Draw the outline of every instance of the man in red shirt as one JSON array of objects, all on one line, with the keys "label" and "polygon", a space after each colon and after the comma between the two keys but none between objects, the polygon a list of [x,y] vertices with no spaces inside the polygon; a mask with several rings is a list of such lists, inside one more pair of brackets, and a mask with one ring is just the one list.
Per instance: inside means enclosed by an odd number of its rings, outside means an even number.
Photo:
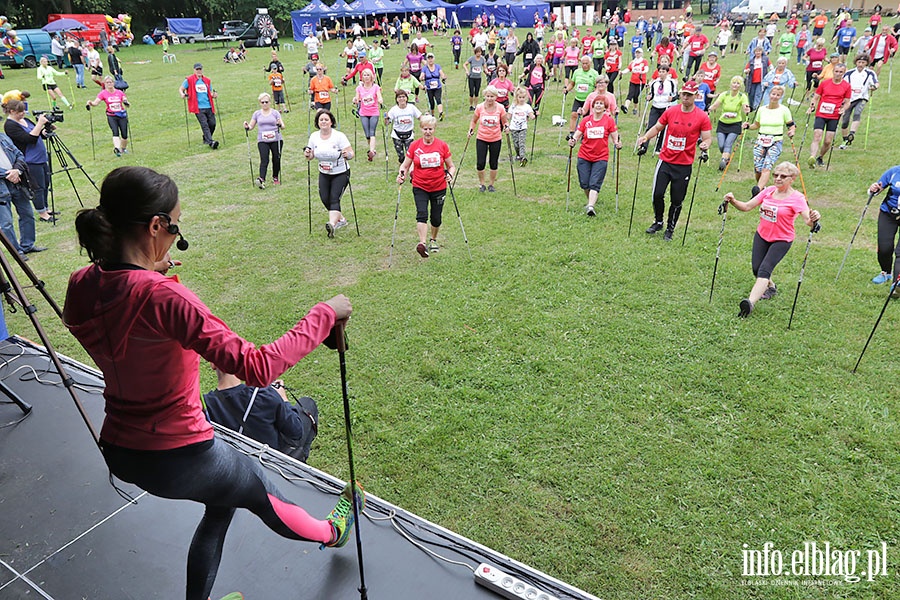
[{"label": "man in red shirt", "polygon": [[897,39],[891,33],[891,27],[885,26],[880,34],[873,36],[866,45],[865,50],[869,55],[871,62],[871,67],[875,69],[876,75],[880,75],[881,67],[889,61],[896,52],[898,47]]},{"label": "man in red shirt", "polygon": [[581,39],[582,47],[582,55],[592,56],[592,45],[595,39],[595,37],[592,33],[591,29],[587,28],[585,34]]},{"label": "man in red shirt", "polygon": [[685,40],[685,50],[689,56],[684,75],[686,80],[696,74],[703,60],[706,50],[709,46],[709,40],[702,32],[702,27],[698,26],[693,34]]},{"label": "man in red shirt", "polygon": [[687,81],[680,92],[680,103],[667,109],[656,124],[637,140],[639,145],[638,154],[642,155],[647,151],[648,142],[656,137],[661,131],[665,130],[665,135],[656,170],[653,187],[654,221],[645,233],[654,234],[663,229],[663,217],[665,205],[664,195],[667,186],[671,186],[670,195],[670,205],[664,237],[664,241],[671,241],[687,190],[697,147],[701,150],[701,162],[708,160],[706,152],[711,143],[711,123],[708,115],[693,104],[699,91],[697,82]]},{"label": "man in red shirt", "polygon": [[835,135],[840,118],[850,104],[851,84],[843,79],[847,69],[844,64],[839,63],[834,66],[832,79],[822,81],[815,91],[810,106],[806,112],[810,114],[815,111],[814,131],[810,149],[811,153],[808,161],[809,167],[825,166],[823,158],[830,148]]}]

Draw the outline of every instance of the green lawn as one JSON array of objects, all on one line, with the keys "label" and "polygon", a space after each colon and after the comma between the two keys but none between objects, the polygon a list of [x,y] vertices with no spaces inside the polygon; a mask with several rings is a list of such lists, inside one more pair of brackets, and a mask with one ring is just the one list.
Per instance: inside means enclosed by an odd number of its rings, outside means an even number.
[{"label": "green lawn", "polygon": [[[857,374],[850,373],[889,291],[868,282],[879,271],[874,254],[877,201],[871,207],[838,283],[834,277],[866,199],[866,187],[896,161],[898,91],[887,96],[887,69],[875,101],[866,153],[862,134],[848,151],[835,150],[830,172],[803,170],[811,205],[822,212],[822,231],[814,238],[791,331],[786,329],[806,243],[802,222],[795,247],[774,273],[781,293],[742,321],[735,316],[752,283],[750,248],[757,215],[729,212],[713,301],[707,300],[721,221],[715,210],[725,190],[747,199],[753,176],[749,143],[739,173],[733,164],[718,194],[718,150],[701,170],[686,245],[680,245],[686,211],[671,245],[642,233],[652,219],[650,192],[654,161],[645,156],[640,168],[633,232],[627,236],[637,157],[623,151],[617,213],[611,168],[595,220],[583,216],[584,197],[574,181],[566,213],[566,150],[548,116],[559,111],[561,92],[551,85],[540,121],[534,159],[515,173],[515,195],[504,148],[496,194],[477,193],[474,142],[463,160],[455,194],[473,258],[469,259],[452,202],[445,209],[441,252],[424,261],[416,254],[411,189],[404,185],[392,268],[387,263],[397,193],[394,156],[387,183],[382,145],[374,162],[355,160],[352,183],[361,236],[351,227],[326,240],[324,211],[313,188],[313,234],[307,232],[307,169],[301,151],[307,140],[302,47],[282,53],[293,109],[287,121],[283,186],[254,189],[241,124],[255,108],[269,51],[251,48],[248,63],[224,66],[219,50],[175,46],[178,65],[163,64],[157,48],[124,49],[134,153],[115,159],[102,113],[81,108],[95,89],[75,90],[76,105],[59,128],[60,136],[96,182],[115,166],[140,163],[171,175],[181,188],[182,229],[190,240],[180,278],[240,334],[260,344],[276,338],[317,301],[345,292],[354,303],[348,360],[358,474],[368,491],[604,598],[898,598],[898,411],[890,370],[895,363],[897,307],[889,308]],[[824,588],[799,584],[814,577],[743,578],[742,551],[772,543],[787,556],[808,541],[864,552],[888,544],[888,576]],[[310,464],[347,478],[337,356],[323,347],[285,375],[288,385],[318,398],[323,421]],[[79,204],[65,176],[57,175],[57,209],[64,213],[56,227],[38,223],[38,242],[52,248],[28,262],[61,305],[68,275],[88,260],[78,250],[72,223]],[[196,119],[188,118],[191,146],[187,146],[184,111],[176,89],[198,59],[220,94],[225,140],[218,152],[202,147]],[[449,39],[440,39],[436,54],[450,75],[448,118],[437,129],[460,163],[470,116],[462,71],[451,70]],[[52,342],[65,354],[87,361],[85,354],[31,289]],[[33,71],[7,70],[3,87],[33,90],[32,108],[45,108]],[[324,53],[335,80],[343,73],[339,42],[329,42]],[[638,135],[638,116],[619,117],[627,150]],[[76,170],[73,178],[87,205],[96,205],[97,193]],[[35,338],[21,312],[8,316],[11,331]],[[386,54],[391,88],[401,56],[396,47]],[[723,82],[744,65],[731,55],[724,60]],[[89,117],[93,118],[97,160],[92,158]],[[342,129],[353,139],[341,98]],[[204,369],[204,388],[213,386],[212,372]],[[356,154],[365,157],[361,131]]]}]

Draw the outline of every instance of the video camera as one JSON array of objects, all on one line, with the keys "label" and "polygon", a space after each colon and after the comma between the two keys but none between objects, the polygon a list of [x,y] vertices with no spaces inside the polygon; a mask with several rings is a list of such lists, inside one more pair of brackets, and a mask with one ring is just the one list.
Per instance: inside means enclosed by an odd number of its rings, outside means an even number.
[{"label": "video camera", "polygon": [[35,111],[32,113],[34,117],[38,118],[42,115],[46,115],[46,119],[48,123],[59,123],[64,122],[65,118],[65,113],[60,109],[54,109],[51,111]]}]

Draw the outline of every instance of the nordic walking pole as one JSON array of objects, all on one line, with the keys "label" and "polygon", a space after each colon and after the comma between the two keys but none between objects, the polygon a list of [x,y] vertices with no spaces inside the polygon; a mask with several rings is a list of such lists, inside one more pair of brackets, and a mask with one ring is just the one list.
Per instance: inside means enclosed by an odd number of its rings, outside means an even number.
[{"label": "nordic walking pole", "polygon": [[391,267],[392,263],[392,255],[394,247],[395,237],[398,218],[400,204],[402,185],[401,183],[398,187],[398,192],[396,205],[395,210],[395,215],[393,225],[391,243],[389,255],[389,262],[388,266]]},{"label": "nordic walking pole", "polygon": [[568,121],[565,117],[565,102],[568,91],[564,88],[562,97],[561,108],[561,118],[563,122],[560,127],[560,130],[558,136],[558,141],[557,146],[561,146],[562,132],[563,128],[566,126]]},{"label": "nordic walking pole", "polygon": [[471,253],[468,241],[458,207],[452,183],[448,187],[458,218],[464,240],[466,247],[470,260],[472,259]]},{"label": "nordic walking pole", "polygon": [[[804,196],[808,197],[807,192],[805,185],[805,181],[802,174],[802,171],[799,165],[800,161],[799,160],[799,153],[796,155],[798,159],[795,164],[797,168],[799,175]],[[792,148],[793,150],[793,140],[791,137]]]},{"label": "nordic walking pole", "polygon": [[[714,191],[718,192],[721,185],[733,160],[734,152],[732,152],[726,164],[726,166],[720,179]],[[740,146],[746,129],[742,129],[742,131],[736,143]]]},{"label": "nordic walking pole", "polygon": [[895,290],[900,282],[900,278],[898,278],[891,286],[882,309],[865,344],[856,364],[851,372],[856,373],[858,367],[867,349],[884,314],[889,303],[893,296]]},{"label": "nordic walking pole", "polygon": [[349,396],[346,371],[346,363],[345,354],[348,346],[345,329],[346,319],[335,322],[333,326],[339,358],[345,426],[345,430],[348,454],[352,505],[353,510],[360,579],[359,591],[361,600],[367,600],[367,589],[365,583],[362,543],[360,536],[360,512],[359,499],[356,492],[357,482],[355,474],[352,445],[352,431],[350,415]]},{"label": "nordic walking pole", "polygon": [[876,194],[870,192],[866,203],[860,217],[857,225],[845,252],[845,254],[841,263],[835,279],[837,281],[842,271],[844,265],[851,249],[856,236],[862,224],[868,208],[873,198]]},{"label": "nordic walking pole", "polygon": [[699,162],[697,169],[695,180],[689,205],[689,209],[685,224],[683,235],[682,246],[684,246],[688,229],[696,190],[699,179],[702,164],[708,161],[708,152],[702,149],[699,156]]},{"label": "nordic walking pole", "polygon": [[616,214],[618,213],[619,203],[619,178],[620,172],[620,152],[619,148],[614,145],[615,159],[616,180],[615,185],[615,206]]},{"label": "nordic walking pole", "polygon": [[470,134],[466,139],[466,141],[463,152],[461,156],[460,161],[458,165],[452,182],[450,187],[455,186],[456,179],[457,179],[462,166],[471,137]]},{"label": "nordic walking pole", "polygon": [[727,209],[730,202],[726,199],[718,206],[718,212],[722,217],[722,223],[718,240],[713,274],[711,284],[709,299],[710,304],[712,301],[714,288],[722,243],[723,241],[727,215]]},{"label": "nordic walking pole", "polygon": [[222,138],[222,143],[225,144],[226,142],[226,137],[224,131],[224,116],[221,110],[220,103],[218,99],[218,94],[213,89],[212,92],[216,94],[214,106],[216,107],[216,111],[214,114],[218,115],[219,121],[219,130],[221,134]]},{"label": "nordic walking pole", "polygon": [[190,139],[188,119],[187,100],[186,98],[183,98],[184,102],[184,110],[185,122],[186,132],[187,138],[188,148],[190,148]]},{"label": "nordic walking pole", "polygon": [[[538,114],[536,114],[532,136],[531,151],[531,160],[534,161],[534,147],[535,143],[536,133],[538,122]],[[544,87],[541,91],[537,101],[534,103],[538,107],[535,113],[539,113],[539,109],[546,87]]]},{"label": "nordic walking pole", "polygon": [[792,306],[790,318],[789,317],[788,329],[790,329],[802,282],[804,273],[810,250],[813,234],[817,233],[821,228],[819,221],[816,221],[810,230],[806,247],[804,258],[801,267],[801,269],[794,300]]},{"label": "nordic walking pole", "polygon": [[351,201],[351,205],[353,213],[355,225],[358,237],[361,235],[359,230],[357,214],[356,212],[354,198],[352,189],[352,185],[349,179],[349,170],[348,172],[348,178],[347,187],[349,191]]},{"label": "nordic walking pole", "polygon": [[312,205],[311,200],[311,172],[310,161],[307,161],[307,180],[308,202],[308,211],[309,233],[311,236],[312,232],[312,224],[311,209]]},{"label": "nordic walking pole", "polygon": [[514,189],[514,195],[517,196],[516,184],[515,180],[513,162],[513,161],[511,136],[507,129],[506,134],[506,139],[508,148],[509,160],[512,181]]},{"label": "nordic walking pole", "polygon": [[570,191],[571,183],[571,168],[572,156],[574,148],[574,144],[570,141],[570,147],[566,170],[567,174],[566,202],[566,211],[568,214],[569,208]]},{"label": "nordic walking pole", "polygon": [[638,162],[637,167],[635,171],[635,181],[632,204],[631,213],[629,221],[628,237],[630,237],[631,232],[636,201],[637,188],[639,177],[639,173],[640,165],[643,153],[638,152]]},{"label": "nordic walking pole", "polygon": [[870,96],[868,102],[869,106],[868,107],[865,132],[864,141],[864,150],[867,150],[868,136],[871,117],[872,111],[872,98],[874,97],[874,93],[870,92]]},{"label": "nordic walking pole", "polygon": [[96,160],[95,145],[94,131],[93,124],[91,109],[91,105],[86,103],[86,107],[89,113],[89,118],[91,138],[92,154],[93,159]]},{"label": "nordic walking pole", "polygon": [[385,160],[385,168],[386,182],[390,181],[389,180],[389,165],[388,148],[386,142],[386,122],[379,119],[381,126],[382,135],[384,148]]},{"label": "nordic walking pole", "polygon": [[253,166],[251,149],[249,137],[249,127],[245,127],[245,133],[249,166],[251,177],[251,185],[253,185],[254,175],[254,171]]},{"label": "nordic walking pole", "polygon": [[801,143],[797,151],[796,157],[799,164],[799,158],[801,155],[804,144],[806,139],[810,118],[812,114],[811,112],[807,112],[807,117],[804,128],[803,135],[801,139]]},{"label": "nordic walking pole", "polygon": [[826,166],[826,170],[827,172],[830,168],[830,164],[835,144],[835,141],[833,137],[830,147]]}]

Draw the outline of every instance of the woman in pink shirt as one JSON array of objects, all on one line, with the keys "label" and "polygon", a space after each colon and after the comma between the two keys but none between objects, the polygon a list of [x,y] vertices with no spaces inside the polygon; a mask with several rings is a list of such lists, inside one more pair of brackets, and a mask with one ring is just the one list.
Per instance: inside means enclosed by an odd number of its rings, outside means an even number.
[{"label": "woman in pink shirt", "polygon": [[205,512],[188,550],[186,600],[207,600],[214,582],[226,535],[237,507],[250,510],[274,532],[286,538],[337,547],[345,545],[353,528],[352,495],[357,496],[361,513],[364,501],[361,489],[347,486],[327,520],[315,520],[301,507],[287,500],[265,475],[258,462],[218,438],[202,411],[199,375],[200,358],[256,387],[268,386],[328,337],[336,321],[348,318],[353,308],[343,294],[317,305],[278,340],[259,348],[235,334],[189,289],[164,274],[172,264],[168,252],[177,237],[180,250],[188,245],[179,232],[181,209],[177,187],[169,177],[144,167],[119,167],[108,174],[101,187],[99,207],[81,210],[74,221],[80,246],[86,250],[91,263],[70,275],[62,320],[105,375],[105,418],[98,442],[111,474],[162,498],[191,500],[205,505]]},{"label": "woman in pink shirt", "polygon": [[[476,167],[478,175],[480,192],[495,192],[494,185],[497,175],[502,133],[506,130],[508,125],[507,114],[503,106],[496,101],[498,96],[497,89],[490,85],[485,89],[484,102],[477,106],[473,115],[468,134],[470,138],[477,130],[476,149],[477,162]],[[486,189],[484,170],[489,155],[490,161],[489,183]]]},{"label": "woman in pink shirt", "polygon": [[800,192],[792,188],[792,184],[800,172],[794,164],[786,161],[777,165],[773,172],[774,186],[767,187],[747,202],[738,201],[730,191],[724,196],[725,200],[743,212],[749,211],[758,206],[760,207],[760,222],[753,240],[752,257],[752,271],[757,278],[748,298],[741,300],[739,316],[745,318],[750,315],[757,301],[761,299],[770,299],[776,295],[777,288],[771,277],[773,270],[788,252],[795,237],[794,222],[797,215],[801,216],[808,227],[812,228],[821,217],[818,211],[809,209],[805,196]]},{"label": "woman in pink shirt", "polygon": [[128,118],[126,108],[130,105],[124,91],[114,88],[114,78],[107,75],[104,79],[104,88],[94,100],[90,100],[86,103],[86,107],[89,111],[91,106],[97,106],[102,102],[106,104],[106,113],[108,124],[112,133],[114,152],[116,156],[127,153],[128,133]]},{"label": "woman in pink shirt", "polygon": [[513,82],[507,78],[508,74],[508,66],[502,63],[498,65],[496,72],[497,77],[490,81],[489,85],[494,87],[497,91],[497,102],[502,105],[505,109],[509,109],[510,97],[515,88]]},{"label": "woman in pink shirt", "polygon": [[352,101],[353,105],[358,111],[363,130],[368,146],[367,159],[371,162],[376,154],[376,139],[375,135],[380,115],[380,109],[383,104],[383,99],[380,87],[375,82],[374,74],[367,70],[361,73],[361,83],[357,87],[355,96]]}]

